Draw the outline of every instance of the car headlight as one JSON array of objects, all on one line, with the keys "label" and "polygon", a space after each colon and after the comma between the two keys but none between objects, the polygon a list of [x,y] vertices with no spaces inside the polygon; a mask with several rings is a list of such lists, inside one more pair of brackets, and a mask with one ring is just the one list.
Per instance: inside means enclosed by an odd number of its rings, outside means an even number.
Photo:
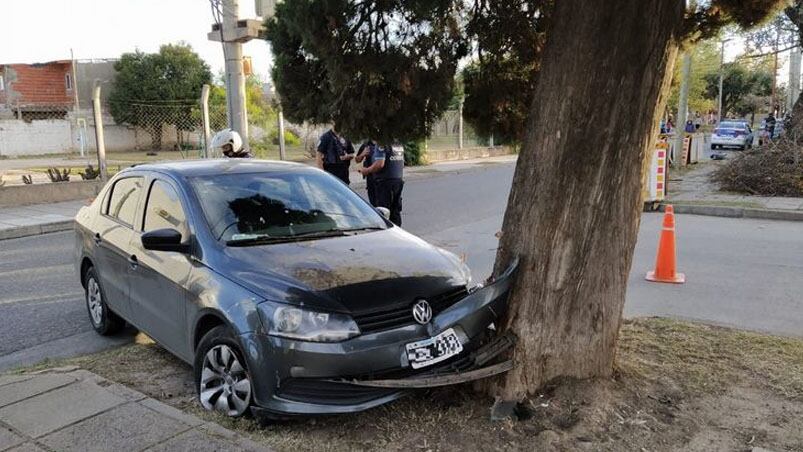
[{"label": "car headlight", "polygon": [[360,334],[358,326],[351,317],[343,314],[318,312],[291,306],[282,305],[265,302],[259,305],[259,311],[268,334],[281,337],[306,341],[319,342],[339,342],[356,336]]}]

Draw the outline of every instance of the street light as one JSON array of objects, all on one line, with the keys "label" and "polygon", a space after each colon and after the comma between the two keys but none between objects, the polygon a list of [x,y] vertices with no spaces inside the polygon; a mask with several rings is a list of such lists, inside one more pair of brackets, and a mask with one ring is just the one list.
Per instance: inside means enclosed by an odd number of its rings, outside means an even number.
[{"label": "street light", "polygon": [[725,43],[731,41],[731,39],[726,39],[721,41],[721,55],[719,73],[719,86],[718,99],[717,122],[718,125],[721,121],[722,117],[722,105],[723,89],[724,57],[724,53]]}]

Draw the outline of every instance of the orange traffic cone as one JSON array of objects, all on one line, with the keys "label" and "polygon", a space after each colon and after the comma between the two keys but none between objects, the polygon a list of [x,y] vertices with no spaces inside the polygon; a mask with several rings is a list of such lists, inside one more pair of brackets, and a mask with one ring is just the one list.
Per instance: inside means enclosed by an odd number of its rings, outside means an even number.
[{"label": "orange traffic cone", "polygon": [[646,277],[647,281],[673,283],[685,283],[685,274],[676,272],[676,259],[675,226],[674,211],[672,205],[665,206],[665,213],[663,221],[663,226],[660,238],[657,255],[655,270],[647,273]]}]

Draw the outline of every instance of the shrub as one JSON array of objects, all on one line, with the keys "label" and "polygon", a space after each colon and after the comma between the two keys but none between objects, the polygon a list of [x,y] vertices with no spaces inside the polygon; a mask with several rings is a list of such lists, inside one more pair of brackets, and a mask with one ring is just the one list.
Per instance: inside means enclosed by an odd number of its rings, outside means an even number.
[{"label": "shrub", "polygon": [[[284,133],[285,143],[286,146],[296,146],[300,145],[301,141],[299,137],[293,132],[291,130],[285,129]],[[270,132],[270,137],[271,143],[278,146],[279,144],[279,137],[278,130],[274,130]]]},{"label": "shrub", "polygon": [[405,166],[416,166],[425,164],[425,158],[424,154],[423,143],[419,141],[411,141],[403,144],[404,152]]},{"label": "shrub", "polygon": [[712,173],[712,181],[718,184],[721,190],[757,195],[776,196],[803,196],[803,148],[787,138],[780,141],[772,143],[743,152]]}]

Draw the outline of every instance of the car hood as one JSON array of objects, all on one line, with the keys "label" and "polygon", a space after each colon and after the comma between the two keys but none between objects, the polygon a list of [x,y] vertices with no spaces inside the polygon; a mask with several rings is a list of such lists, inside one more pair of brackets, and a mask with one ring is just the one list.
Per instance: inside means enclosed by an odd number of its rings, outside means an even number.
[{"label": "car hood", "polygon": [[269,300],[334,311],[353,313],[368,312],[412,303],[417,298],[439,295],[469,283],[469,271],[453,254],[435,247],[396,226],[390,229],[347,236],[289,243],[242,247],[224,247],[221,261],[215,270]]}]

